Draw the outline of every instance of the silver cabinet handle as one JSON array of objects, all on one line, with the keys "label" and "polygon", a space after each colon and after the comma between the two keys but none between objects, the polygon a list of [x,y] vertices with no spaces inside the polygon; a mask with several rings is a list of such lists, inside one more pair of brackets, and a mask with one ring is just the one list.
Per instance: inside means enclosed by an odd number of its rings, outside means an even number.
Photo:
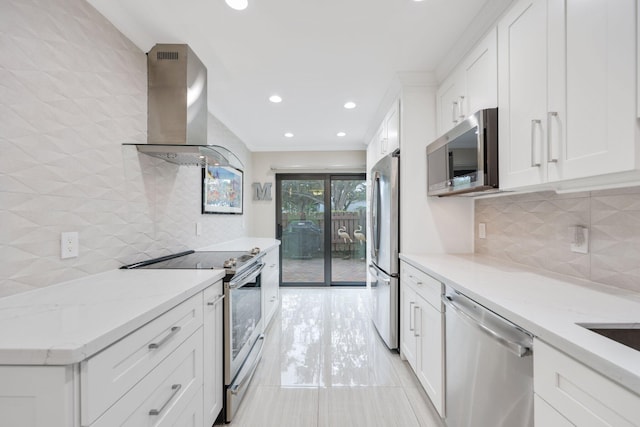
[{"label": "silver cabinet handle", "polygon": [[464,103],[464,96],[460,96],[459,99],[458,110],[459,112],[458,117],[461,121],[462,120],[465,118],[465,113],[463,109]]},{"label": "silver cabinet handle", "polygon": [[548,131],[547,142],[547,163],[554,163],[558,162],[558,158],[553,156],[552,149],[551,138],[552,140],[552,123],[553,119],[558,119],[558,112],[548,112],[548,126],[547,133]]},{"label": "silver cabinet handle", "polygon": [[174,397],[175,397],[181,388],[181,384],[173,384],[171,388],[174,391],[171,395],[167,400],[160,408],[161,409],[152,409],[149,411],[149,415],[154,416],[156,416],[160,414]]},{"label": "silver cabinet handle", "polygon": [[150,343],[147,348],[151,350],[160,348],[164,343],[181,330],[181,326],[173,326],[170,331],[170,333],[166,335],[163,339],[156,343]]},{"label": "silver cabinet handle", "polygon": [[458,102],[456,101],[452,101],[452,121],[454,124],[457,123],[457,118],[458,113],[456,111],[458,108]]},{"label": "silver cabinet handle", "polygon": [[409,319],[409,329],[410,331],[414,331],[414,326],[412,326],[412,322],[414,313],[412,307],[415,303],[416,302],[410,302],[409,307],[410,312]]},{"label": "silver cabinet handle", "polygon": [[218,295],[218,296],[215,300],[211,301],[206,302],[207,306],[214,306],[219,302],[225,298],[224,294],[220,295]]},{"label": "silver cabinet handle", "polygon": [[414,276],[410,274],[409,273],[409,277],[412,279],[414,279],[414,281],[417,285],[421,285],[423,284],[422,281],[416,280],[418,279]]},{"label": "silver cabinet handle", "polygon": [[[413,308],[414,310],[414,323],[415,325],[416,319],[415,320],[416,309],[420,310],[420,307],[416,305],[415,304]],[[418,328],[414,325],[414,337],[418,337],[420,336],[418,332]]]},{"label": "silver cabinet handle", "polygon": [[531,120],[531,167],[540,167],[542,163],[534,161],[536,157],[535,142],[535,126],[541,124],[541,120],[536,119],[532,119],[534,120]]}]

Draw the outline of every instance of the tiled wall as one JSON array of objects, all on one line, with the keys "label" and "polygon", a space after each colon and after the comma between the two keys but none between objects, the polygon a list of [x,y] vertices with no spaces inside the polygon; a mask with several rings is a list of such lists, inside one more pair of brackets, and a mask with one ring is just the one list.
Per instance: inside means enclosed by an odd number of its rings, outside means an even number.
[{"label": "tiled wall", "polygon": [[[565,194],[545,192],[511,195],[475,200],[475,252],[484,254],[552,271],[640,292],[640,186],[621,189]],[[567,229],[575,224],[589,227],[589,252],[585,254],[570,252],[571,235]],[[478,239],[478,223],[486,223],[486,239]]]},{"label": "tiled wall", "polygon": [[[123,147],[122,142],[146,142],[146,56],[84,0],[1,0],[0,5],[0,159],[0,297],[115,268],[123,264],[188,248],[199,247],[245,235],[248,216],[245,191],[245,215],[200,215],[200,168],[176,166],[138,153],[134,147]],[[209,117],[209,142],[227,146],[248,166],[251,155],[244,145],[215,118]],[[80,257],[60,260],[60,235],[61,231],[79,231]],[[203,235],[195,236],[195,222],[202,222]],[[246,170],[245,190],[252,181]]]}]

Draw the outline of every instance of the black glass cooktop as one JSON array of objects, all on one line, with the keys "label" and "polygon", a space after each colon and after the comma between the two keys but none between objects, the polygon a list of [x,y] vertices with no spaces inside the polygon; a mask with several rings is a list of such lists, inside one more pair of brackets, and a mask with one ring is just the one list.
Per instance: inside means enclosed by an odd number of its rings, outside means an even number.
[{"label": "black glass cooktop", "polygon": [[[218,269],[237,270],[244,264],[254,258],[255,256],[245,251],[188,251],[180,253],[150,260],[122,267],[126,269],[142,268],[147,269]],[[229,260],[236,261],[229,263],[224,263]]]}]

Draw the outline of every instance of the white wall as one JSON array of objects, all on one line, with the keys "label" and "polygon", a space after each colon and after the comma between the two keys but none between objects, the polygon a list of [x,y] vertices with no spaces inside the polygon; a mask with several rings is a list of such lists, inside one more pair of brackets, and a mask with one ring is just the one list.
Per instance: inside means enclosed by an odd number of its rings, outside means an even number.
[{"label": "white wall", "polygon": [[[146,56],[84,0],[16,1],[0,1],[0,153],[0,297],[111,269],[146,258],[235,238],[247,234],[251,204],[245,205],[245,216],[201,215],[201,169],[191,167],[180,167],[138,153],[134,146],[122,147],[123,142],[146,142]],[[250,155],[246,147],[217,120],[209,117],[209,142],[227,146],[236,152],[245,165],[250,166]],[[60,260],[60,233],[64,231],[79,231],[80,257]],[[195,236],[195,222],[202,222],[203,235]],[[252,181],[249,170],[244,183]]]},{"label": "white wall", "polygon": [[253,218],[250,234],[257,237],[275,237],[275,219],[276,215],[275,204],[276,189],[275,184],[275,175],[277,171],[273,171],[271,167],[286,166],[290,169],[278,171],[286,173],[309,172],[332,173],[338,168],[343,172],[347,171],[361,173],[365,172],[366,156],[364,144],[362,151],[323,151],[313,152],[309,151],[293,152],[254,152],[252,156],[252,180],[261,184],[272,183],[272,201],[261,201],[253,200],[252,194],[247,193],[245,200],[247,204],[251,203],[251,210]]},{"label": "white wall", "polygon": [[401,95],[401,153],[400,157],[401,179],[401,232],[400,239],[401,253],[473,253],[473,201],[468,198],[455,197],[441,198],[427,197],[427,181],[426,146],[438,136],[435,131],[436,127],[436,86],[404,86]]}]

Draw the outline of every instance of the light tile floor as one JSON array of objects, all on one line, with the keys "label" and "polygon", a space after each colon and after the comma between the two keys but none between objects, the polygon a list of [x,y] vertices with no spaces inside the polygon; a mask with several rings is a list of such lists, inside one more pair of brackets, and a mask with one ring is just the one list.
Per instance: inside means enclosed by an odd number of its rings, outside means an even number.
[{"label": "light tile floor", "polygon": [[264,354],[245,398],[231,424],[232,427],[258,427],[279,426],[306,427],[319,426],[408,427],[412,426],[443,427],[440,419],[407,363],[401,360],[397,354],[388,350],[370,322],[368,292],[363,288],[283,288],[281,292],[281,310],[268,329]]}]

